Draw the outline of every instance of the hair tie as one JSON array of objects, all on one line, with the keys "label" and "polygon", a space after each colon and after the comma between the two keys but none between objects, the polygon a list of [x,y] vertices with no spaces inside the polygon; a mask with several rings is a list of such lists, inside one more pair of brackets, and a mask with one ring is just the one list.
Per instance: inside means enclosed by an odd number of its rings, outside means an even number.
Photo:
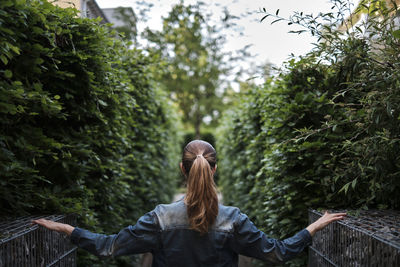
[{"label": "hair tie", "polygon": [[196,158],[203,157],[203,156],[204,155],[200,154],[196,156]]}]

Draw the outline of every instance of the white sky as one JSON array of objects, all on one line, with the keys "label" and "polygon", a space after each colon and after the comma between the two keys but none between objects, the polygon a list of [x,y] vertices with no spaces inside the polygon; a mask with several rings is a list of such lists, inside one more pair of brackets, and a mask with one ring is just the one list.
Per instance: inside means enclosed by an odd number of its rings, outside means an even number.
[{"label": "white sky", "polygon": [[[264,7],[273,14],[277,9],[281,9],[279,15],[287,17],[295,11],[302,11],[306,13],[318,14],[320,12],[330,12],[332,5],[328,0],[240,0],[233,1],[225,0],[206,0],[205,2],[213,6],[213,12],[218,13],[217,16],[221,16],[221,11],[215,5],[227,6],[231,14],[239,16],[244,13],[253,13],[240,19],[237,23],[242,26],[244,35],[240,37],[238,36],[228,38],[228,41],[226,49],[231,50],[239,49],[248,44],[253,44],[249,51],[258,56],[256,61],[261,62],[269,61],[279,66],[286,60],[291,53],[298,55],[302,55],[312,49],[312,43],[317,40],[309,34],[289,34],[288,31],[295,29],[283,22],[270,25],[271,19],[268,19],[260,23],[260,19],[264,16],[259,10]],[[161,29],[161,18],[167,16],[170,10],[172,5],[178,3],[180,0],[147,0],[146,2],[154,3],[154,7],[148,12],[149,20],[145,25],[139,25],[139,30],[146,26],[155,29]],[[104,8],[122,6],[129,6],[136,10],[135,0],[96,0],[100,7]],[[194,0],[185,0],[185,3],[192,3],[197,2]],[[351,0],[352,3],[358,0]]]},{"label": "white sky", "polygon": [[[224,34],[227,36],[227,42],[225,48],[225,52],[232,51],[236,51],[247,45],[252,45],[248,50],[253,56],[239,63],[240,68],[250,70],[256,68],[257,72],[261,70],[256,65],[261,65],[267,62],[273,63],[277,67],[281,67],[283,62],[289,59],[291,54],[297,56],[304,55],[313,48],[313,43],[318,40],[309,33],[296,34],[288,33],[291,30],[299,30],[300,28],[296,26],[288,26],[286,22],[279,22],[271,25],[273,19],[269,18],[260,23],[260,20],[265,14],[261,12],[262,8],[266,8],[267,12],[274,14],[279,8],[279,15],[286,18],[290,16],[295,11],[316,15],[320,12],[325,13],[331,11],[332,3],[328,0],[203,0],[212,11],[213,16],[215,20],[219,21],[219,18],[224,17],[221,7],[227,6],[230,14],[241,18],[235,23],[240,26],[241,36],[236,32],[227,30]],[[137,26],[140,33],[146,27],[158,30],[162,30],[162,17],[166,17],[174,4],[179,3],[179,0],[140,0],[143,2],[155,4],[147,13],[149,19],[145,22],[139,22]],[[122,6],[125,7],[132,7],[137,14],[140,8],[136,4],[137,0],[95,0],[101,8],[106,8]],[[257,84],[262,84],[264,79],[260,76],[250,76],[243,72],[239,80],[250,78]],[[233,80],[238,76],[232,75],[227,79],[234,82],[231,85],[235,91],[239,90],[239,85]],[[184,0],[185,4],[195,4],[198,0]],[[356,4],[360,0],[348,0],[352,5]]]}]

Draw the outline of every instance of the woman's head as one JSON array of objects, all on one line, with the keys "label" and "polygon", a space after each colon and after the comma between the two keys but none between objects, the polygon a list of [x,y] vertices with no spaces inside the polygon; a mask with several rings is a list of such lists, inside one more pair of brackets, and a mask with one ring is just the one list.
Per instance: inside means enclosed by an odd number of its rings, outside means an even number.
[{"label": "woman's head", "polygon": [[185,197],[185,203],[187,207],[189,222],[192,228],[197,231],[204,233],[208,231],[210,226],[213,224],[218,213],[218,199],[217,192],[213,177],[216,167],[216,151],[209,143],[199,140],[195,140],[186,145],[183,152],[181,167],[184,174],[187,180],[187,193]]}]

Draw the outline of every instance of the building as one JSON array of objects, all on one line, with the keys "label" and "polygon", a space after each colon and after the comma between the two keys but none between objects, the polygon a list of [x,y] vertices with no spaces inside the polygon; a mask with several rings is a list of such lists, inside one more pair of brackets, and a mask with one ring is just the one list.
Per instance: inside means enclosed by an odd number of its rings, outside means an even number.
[{"label": "building", "polygon": [[132,40],[136,40],[137,30],[136,26],[137,22],[137,18],[136,15],[131,7],[125,7],[109,8],[101,9],[95,0],[57,0],[52,3],[63,8],[71,7],[77,9],[82,17],[95,18],[100,17],[102,18],[101,23],[110,23],[113,25],[111,27],[115,29],[119,32],[125,34],[125,39]]},{"label": "building", "polygon": [[111,22],[113,28],[119,32],[125,34],[125,39],[132,40],[136,40],[137,33],[137,29],[136,25],[137,23],[137,19],[136,15],[131,7],[119,7],[115,8],[108,8],[102,9],[103,13],[107,19],[110,24]]},{"label": "building", "polygon": [[107,18],[104,14],[102,10],[98,5],[95,0],[57,0],[53,2],[54,4],[63,8],[71,7],[75,8],[80,11],[81,16],[83,17],[94,18],[101,17],[102,19],[101,23],[109,23],[108,19]]}]

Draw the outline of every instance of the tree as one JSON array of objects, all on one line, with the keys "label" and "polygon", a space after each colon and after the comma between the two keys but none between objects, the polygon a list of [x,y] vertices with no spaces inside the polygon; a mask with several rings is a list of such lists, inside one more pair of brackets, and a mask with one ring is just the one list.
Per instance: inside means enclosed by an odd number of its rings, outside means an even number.
[{"label": "tree", "polygon": [[174,6],[167,17],[163,19],[163,29],[159,31],[146,30],[145,36],[151,43],[150,51],[158,53],[165,63],[165,69],[160,72],[159,80],[165,87],[170,96],[177,104],[181,110],[183,123],[188,127],[194,128],[196,137],[200,137],[200,128],[206,122],[212,125],[216,123],[224,107],[222,100],[225,91],[222,87],[222,76],[228,72],[226,61],[228,54],[221,52],[226,38],[218,33],[218,27],[209,25],[210,15],[201,12],[201,4],[185,6],[182,2]]},{"label": "tree", "polygon": [[362,19],[363,15],[366,15],[370,17],[381,17],[383,18],[388,15],[396,15],[396,10],[398,10],[398,5],[400,5],[400,0],[360,0],[359,4],[346,20],[345,19],[338,28],[340,31],[344,31],[348,30],[352,28]]}]

